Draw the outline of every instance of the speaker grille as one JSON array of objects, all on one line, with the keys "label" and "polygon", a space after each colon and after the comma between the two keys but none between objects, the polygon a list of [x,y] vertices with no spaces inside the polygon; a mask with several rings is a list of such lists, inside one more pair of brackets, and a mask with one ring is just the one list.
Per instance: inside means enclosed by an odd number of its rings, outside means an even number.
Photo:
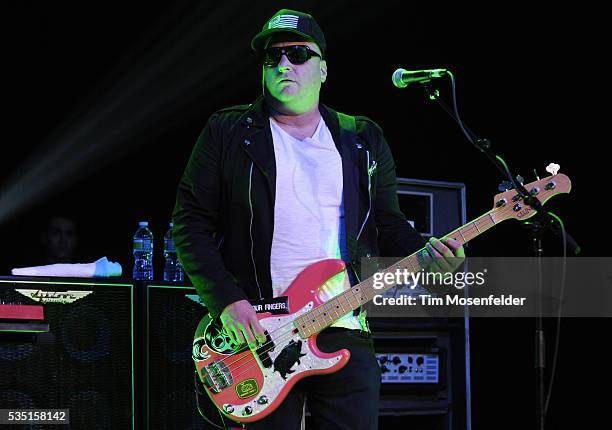
[{"label": "speaker grille", "polygon": [[[192,288],[183,288],[148,285],[148,419],[150,429],[171,429],[200,430],[207,427],[198,412],[194,392],[194,366],[191,356],[191,348],[196,327],[206,311],[203,306],[187,297],[189,295],[194,296],[197,292]],[[215,410],[210,410],[206,415],[217,414]]]}]

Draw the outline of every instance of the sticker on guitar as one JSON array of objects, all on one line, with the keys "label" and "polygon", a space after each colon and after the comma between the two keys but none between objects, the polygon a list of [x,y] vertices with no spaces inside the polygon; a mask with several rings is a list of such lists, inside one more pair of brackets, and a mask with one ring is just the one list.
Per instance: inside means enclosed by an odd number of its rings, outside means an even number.
[{"label": "sticker on guitar", "polygon": [[206,328],[204,338],[199,341],[202,342],[210,349],[218,353],[225,354],[231,354],[236,352],[240,349],[240,345],[232,341],[230,336],[211,322]]}]

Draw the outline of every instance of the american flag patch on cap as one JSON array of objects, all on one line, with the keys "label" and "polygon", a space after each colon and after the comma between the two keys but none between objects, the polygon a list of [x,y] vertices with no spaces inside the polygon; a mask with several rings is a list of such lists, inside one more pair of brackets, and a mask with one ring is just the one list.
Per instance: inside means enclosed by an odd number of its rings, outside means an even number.
[{"label": "american flag patch on cap", "polygon": [[277,28],[297,28],[298,22],[299,17],[295,15],[277,15],[270,20],[268,24],[268,29]]}]

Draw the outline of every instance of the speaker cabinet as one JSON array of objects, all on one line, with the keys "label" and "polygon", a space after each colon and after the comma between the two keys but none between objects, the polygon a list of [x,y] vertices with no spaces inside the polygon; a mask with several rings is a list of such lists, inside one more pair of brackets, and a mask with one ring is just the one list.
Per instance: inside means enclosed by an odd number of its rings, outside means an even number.
[{"label": "speaker cabinet", "polygon": [[[147,395],[146,404],[148,429],[170,429],[200,430],[208,428],[199,414],[194,391],[194,380],[195,368],[193,363],[191,346],[197,325],[207,311],[200,303],[194,287],[157,284],[151,284],[146,287],[147,303],[147,343],[146,347],[147,355]],[[216,409],[209,409],[206,401],[201,406],[207,415],[218,419]],[[205,393],[203,401],[208,399]]]},{"label": "speaker cabinet", "polygon": [[[116,284],[87,281],[81,282],[61,282],[51,279],[4,278],[0,278],[0,302],[16,305],[37,304],[44,306],[45,321],[49,326],[49,331],[44,333],[0,332],[0,408],[32,409],[69,409],[70,426],[56,426],[63,429],[104,430],[133,428],[133,381],[132,314],[133,286],[129,284]],[[55,428],[55,426],[31,425],[20,428]]]}]

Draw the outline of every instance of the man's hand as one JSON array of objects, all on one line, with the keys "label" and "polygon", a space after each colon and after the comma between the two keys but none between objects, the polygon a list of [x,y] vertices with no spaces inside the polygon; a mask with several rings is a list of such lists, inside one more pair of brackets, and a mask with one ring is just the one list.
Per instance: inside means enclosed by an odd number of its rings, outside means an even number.
[{"label": "man's hand", "polygon": [[465,254],[463,246],[457,241],[453,239],[444,239],[440,240],[432,237],[425,246],[426,252],[422,253],[422,256],[426,265],[431,272],[452,273],[461,265],[465,258]]},{"label": "man's hand", "polygon": [[241,300],[227,305],[220,315],[220,319],[224,330],[228,335],[232,341],[238,344],[242,344],[246,341],[251,349],[256,347],[256,343],[263,344],[266,339],[264,329],[260,324],[255,311],[251,305],[247,300]]}]

